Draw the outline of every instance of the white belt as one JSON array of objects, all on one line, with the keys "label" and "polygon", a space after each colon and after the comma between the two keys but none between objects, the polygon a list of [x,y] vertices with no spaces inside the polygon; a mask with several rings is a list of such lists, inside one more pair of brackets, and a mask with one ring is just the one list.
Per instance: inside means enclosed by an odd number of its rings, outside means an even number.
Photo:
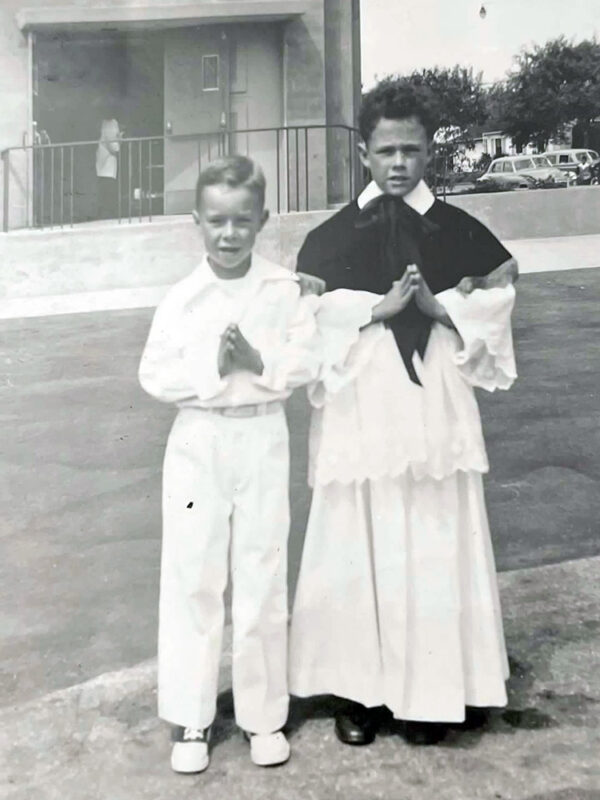
[{"label": "white belt", "polygon": [[282,409],[282,403],[279,401],[272,401],[263,403],[226,407],[214,407],[204,408],[201,410],[211,413],[217,414],[228,417],[243,418],[247,418],[266,415],[278,412]]}]

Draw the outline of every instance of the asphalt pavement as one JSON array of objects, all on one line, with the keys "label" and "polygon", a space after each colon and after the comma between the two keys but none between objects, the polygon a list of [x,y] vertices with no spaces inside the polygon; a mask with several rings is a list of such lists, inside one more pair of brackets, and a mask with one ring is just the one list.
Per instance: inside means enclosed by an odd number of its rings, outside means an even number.
[{"label": "asphalt pavement", "polygon": [[[3,653],[0,680],[0,704],[31,699],[109,671],[137,664],[155,654],[160,537],[160,484],[162,455],[174,410],[147,397],[137,385],[136,370],[152,315],[151,308],[1,321],[3,378],[0,394],[3,435],[0,447],[0,530],[3,554],[0,564],[0,612]],[[520,279],[514,323],[519,379],[510,391],[479,395],[491,466],[486,489],[498,567],[505,571],[599,554],[600,476],[597,373],[600,353],[597,310],[600,291],[600,269],[526,275]],[[290,590],[293,594],[310,496],[306,484],[306,442],[309,409],[301,391],[290,400],[288,411],[292,443],[292,531],[290,541]]]}]

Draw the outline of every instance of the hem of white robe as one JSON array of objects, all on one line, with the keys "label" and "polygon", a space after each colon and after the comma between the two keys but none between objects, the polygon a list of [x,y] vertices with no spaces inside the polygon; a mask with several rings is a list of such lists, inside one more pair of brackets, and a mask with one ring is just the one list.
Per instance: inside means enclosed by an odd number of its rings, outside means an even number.
[{"label": "hem of white robe", "polygon": [[332,695],[361,704],[368,708],[373,708],[385,706],[391,711],[395,719],[402,720],[425,722],[458,723],[465,721],[465,707],[492,708],[503,708],[507,706],[508,701],[505,683],[509,677],[509,669],[505,668],[501,679],[495,691],[471,696],[466,694],[462,705],[456,707],[454,712],[430,713],[417,712],[409,707],[399,707],[389,703],[384,694],[375,694],[371,692],[361,692],[338,683],[335,676],[328,672],[313,673],[310,686],[303,682],[296,683],[291,679],[289,689],[291,695],[303,698],[322,695]]},{"label": "hem of white robe", "polygon": [[[295,671],[294,664],[290,664],[288,687],[290,694],[301,697],[321,695],[333,695],[357,702],[367,707],[386,706],[397,720],[449,723],[464,722],[466,706],[486,708],[502,708],[508,704],[506,685],[510,672],[503,636],[498,645],[496,668],[492,670],[493,676],[487,674],[484,686],[475,689],[467,683],[457,697],[447,703],[442,703],[441,707],[429,708],[419,700],[416,709],[414,697],[411,703],[398,703],[398,695],[394,695],[392,686],[385,687],[389,680],[381,666],[359,678],[355,675],[350,681],[345,680],[339,668]],[[474,473],[480,472],[471,468],[455,472]],[[434,476],[425,474],[422,479],[437,480]]]}]

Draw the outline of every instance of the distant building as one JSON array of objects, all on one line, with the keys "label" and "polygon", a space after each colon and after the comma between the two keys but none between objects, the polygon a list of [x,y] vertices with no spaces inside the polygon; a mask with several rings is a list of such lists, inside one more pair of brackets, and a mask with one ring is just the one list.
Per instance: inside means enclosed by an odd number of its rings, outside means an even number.
[{"label": "distant building", "polygon": [[471,157],[478,159],[485,154],[493,158],[505,155],[512,155],[517,153],[517,149],[511,136],[504,131],[501,123],[496,123],[493,128],[482,126],[475,127],[470,130],[470,135],[473,142],[473,147],[469,149]]},{"label": "distant building", "polygon": [[[492,159],[508,155],[515,155],[520,152],[528,154],[538,153],[537,148],[531,143],[518,150],[512,137],[504,130],[501,122],[494,122],[493,127],[479,126],[472,126],[468,132],[468,142],[462,147],[455,161],[460,162],[465,159],[475,165],[485,154]],[[563,139],[550,140],[547,149],[551,150],[572,146],[572,126],[567,126]]]},{"label": "distant building", "polygon": [[75,222],[94,218],[96,186],[95,149],[103,119],[117,119],[126,139],[119,152],[119,205],[122,215],[138,211],[170,214],[190,211],[198,169],[221,152],[245,152],[260,161],[268,178],[270,208],[283,211],[322,208],[345,199],[351,189],[354,140],[347,128],[324,130],[325,125],[354,126],[360,94],[359,0],[102,0],[94,2],[55,0],[3,0],[0,10],[0,150],[27,145],[64,144],[68,147],[13,150],[4,159],[10,196],[3,214],[10,227],[41,224],[72,215]]}]

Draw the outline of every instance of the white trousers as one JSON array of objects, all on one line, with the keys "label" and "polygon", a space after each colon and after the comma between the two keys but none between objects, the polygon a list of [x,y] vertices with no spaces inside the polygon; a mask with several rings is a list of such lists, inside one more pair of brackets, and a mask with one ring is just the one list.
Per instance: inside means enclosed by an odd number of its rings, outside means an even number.
[{"label": "white trousers", "polygon": [[480,474],[457,472],[442,480],[427,478],[417,481],[409,475],[351,484],[333,483],[315,488],[292,616],[290,648],[290,691],[296,695],[334,694],[372,706],[385,705],[400,719],[428,721],[463,721],[466,706],[505,706],[508,669],[493,555]]},{"label": "white trousers", "polygon": [[230,560],[232,587],[233,656],[233,690],[236,720],[240,727],[250,732],[267,733],[280,729],[287,719],[289,698],[287,688],[287,541],[289,529],[289,441],[283,407],[275,413],[249,418],[224,417],[197,409],[182,409],[176,419],[166,447],[163,482],[163,536],[159,617],[158,678],[158,716],[174,724],[198,728],[210,726],[215,715],[224,618],[224,597]]}]

